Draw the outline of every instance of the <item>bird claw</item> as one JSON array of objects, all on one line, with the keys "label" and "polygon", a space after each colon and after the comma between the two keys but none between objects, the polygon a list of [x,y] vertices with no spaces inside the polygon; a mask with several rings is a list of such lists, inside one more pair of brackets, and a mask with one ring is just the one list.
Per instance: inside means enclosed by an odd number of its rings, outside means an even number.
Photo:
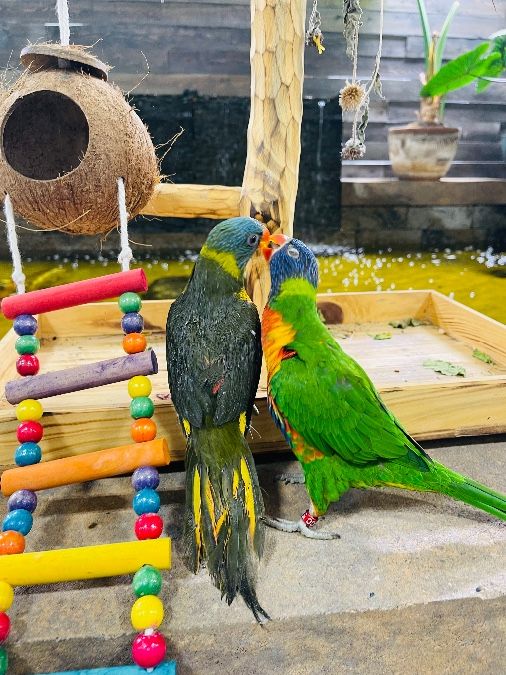
[{"label": "bird claw", "polygon": [[298,521],[293,521],[277,518],[273,518],[268,516],[264,516],[263,519],[266,525],[272,528],[283,532],[292,533],[298,532],[307,538],[319,540],[328,540],[339,539],[342,537],[337,533],[327,532],[319,530],[314,530],[308,527],[302,519],[302,518]]},{"label": "bird claw", "polygon": [[305,479],[304,474],[281,473],[274,476],[274,481],[284,483],[285,485],[292,484],[305,484]]}]

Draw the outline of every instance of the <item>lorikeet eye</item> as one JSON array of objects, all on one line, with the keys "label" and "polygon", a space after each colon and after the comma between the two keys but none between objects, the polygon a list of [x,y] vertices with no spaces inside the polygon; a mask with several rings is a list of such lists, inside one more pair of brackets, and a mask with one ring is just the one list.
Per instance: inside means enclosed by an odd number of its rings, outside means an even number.
[{"label": "lorikeet eye", "polygon": [[252,247],[258,245],[259,241],[260,238],[258,234],[253,234],[249,236],[247,240],[247,244]]},{"label": "lorikeet eye", "polygon": [[288,246],[287,252],[289,256],[295,259],[298,259],[300,254],[299,253],[298,249],[292,246],[290,246],[289,248]]}]

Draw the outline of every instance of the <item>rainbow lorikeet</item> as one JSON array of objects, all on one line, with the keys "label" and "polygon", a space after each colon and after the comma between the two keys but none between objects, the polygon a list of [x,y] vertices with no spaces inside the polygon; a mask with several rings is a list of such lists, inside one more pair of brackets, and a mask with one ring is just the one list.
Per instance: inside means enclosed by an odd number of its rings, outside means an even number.
[{"label": "rainbow lorikeet", "polygon": [[368,376],[356,361],[345,353],[321,321],[316,306],[318,267],[314,255],[302,242],[275,234],[281,246],[275,251],[266,247],[263,255],[270,260],[271,290],[262,319],[262,343],[268,371],[268,396],[271,413],[302,466],[306,488],[311,501],[310,507],[297,522],[268,519],[269,525],[288,531],[297,531],[315,538],[331,538],[338,535],[311,530],[320,516],[325,514],[331,502],[337,501],[348,488],[364,488],[382,486],[441,493],[481,509],[506,521],[506,497],[434,461],[406,431],[384,404]]},{"label": "rainbow lorikeet", "polygon": [[168,376],[171,396],[187,441],[186,462],[186,501],[184,525],[185,561],[190,570],[196,573],[205,564],[215,584],[229,604],[239,593],[260,623],[269,618],[258,602],[255,591],[257,563],[262,554],[264,542],[263,501],[252,456],[246,440],[261,368],[260,323],[257,310],[245,291],[243,278],[246,265],[259,246],[268,245],[268,230],[253,218],[242,217],[227,220],[214,227],[201,251],[186,289],[172,305],[168,315],[166,335]]}]

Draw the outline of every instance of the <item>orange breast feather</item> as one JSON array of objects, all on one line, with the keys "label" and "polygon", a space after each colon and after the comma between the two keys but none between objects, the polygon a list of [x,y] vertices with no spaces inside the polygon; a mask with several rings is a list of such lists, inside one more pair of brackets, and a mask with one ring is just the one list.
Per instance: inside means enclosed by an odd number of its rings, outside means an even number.
[{"label": "orange breast feather", "polygon": [[284,321],[282,315],[278,312],[268,307],[266,307],[263,313],[262,320],[262,342],[263,350],[266,361],[269,381],[278,371],[281,365],[282,360],[294,354],[285,348],[295,339],[296,332],[291,324]]}]

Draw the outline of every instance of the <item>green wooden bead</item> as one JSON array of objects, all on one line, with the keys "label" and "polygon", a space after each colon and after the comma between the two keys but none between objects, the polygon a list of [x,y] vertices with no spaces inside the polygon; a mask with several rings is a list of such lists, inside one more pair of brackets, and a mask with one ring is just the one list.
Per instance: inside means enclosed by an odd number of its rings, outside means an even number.
[{"label": "green wooden bead", "polygon": [[40,347],[40,343],[38,338],[33,335],[23,335],[18,337],[15,343],[15,348],[18,354],[22,355],[25,354],[34,354],[38,351]]},{"label": "green wooden bead", "polygon": [[138,294],[131,292],[126,292],[121,295],[118,301],[119,306],[120,310],[124,313],[128,313],[137,312],[141,309],[142,303],[140,296]]},{"label": "green wooden bead", "polygon": [[6,649],[4,647],[0,647],[0,675],[5,675],[3,674],[7,673],[8,667],[8,657]]},{"label": "green wooden bead", "polygon": [[133,578],[132,587],[134,594],[138,597],[142,597],[148,595],[157,595],[160,593],[162,586],[162,577],[160,571],[156,568],[150,565],[143,565],[135,574]]},{"label": "green wooden bead", "polygon": [[131,417],[135,419],[146,418],[151,418],[154,413],[154,404],[150,397],[146,396],[138,396],[140,397],[133,398],[130,405],[130,411]]}]

